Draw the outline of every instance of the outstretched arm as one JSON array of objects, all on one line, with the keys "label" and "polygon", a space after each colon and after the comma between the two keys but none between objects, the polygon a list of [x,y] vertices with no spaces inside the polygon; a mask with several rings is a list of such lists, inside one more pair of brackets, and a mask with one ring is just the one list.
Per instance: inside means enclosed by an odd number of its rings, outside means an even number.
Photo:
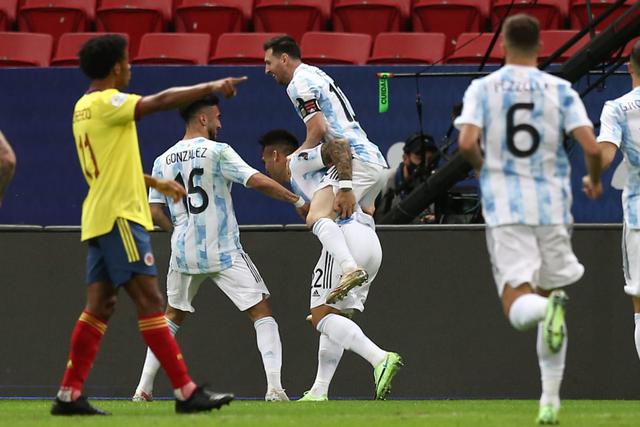
[{"label": "outstretched arm", "polygon": [[223,79],[199,84],[191,86],[170,88],[156,94],[141,98],[137,106],[137,114],[139,118],[159,111],[169,110],[183,106],[195,101],[211,93],[218,93],[227,98],[235,96],[237,92],[236,86],[241,83],[247,80],[247,77],[231,77]]},{"label": "outstretched arm", "polygon": [[246,187],[254,189],[272,198],[293,204],[298,208],[302,207],[305,203],[303,199],[287,189],[272,179],[259,172],[252,175],[246,183]]},{"label": "outstretched arm", "polygon": [[321,142],[328,130],[326,119],[322,112],[316,112],[310,119],[306,121],[306,138],[303,144],[299,147],[297,151],[299,151],[312,148],[316,146]]},{"label": "outstretched arm", "polygon": [[14,174],[16,165],[16,155],[0,130],[0,206],[6,189]]}]

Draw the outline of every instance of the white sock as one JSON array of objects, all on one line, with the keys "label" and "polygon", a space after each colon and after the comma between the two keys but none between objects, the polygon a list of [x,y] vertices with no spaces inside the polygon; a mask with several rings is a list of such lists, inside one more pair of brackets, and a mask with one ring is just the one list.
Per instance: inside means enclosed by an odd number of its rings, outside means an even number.
[{"label": "white sock", "polygon": [[282,389],[281,378],[282,352],[282,346],[279,334],[278,325],[273,317],[268,316],[260,319],[253,323],[256,331],[256,336],[258,348],[261,354],[266,375],[267,381],[267,388]]},{"label": "white sock", "polygon": [[342,268],[343,273],[348,273],[356,269],[357,265],[349,249],[344,236],[339,226],[333,221],[326,218],[322,218],[315,222],[312,228],[312,232],[317,236],[323,246],[334,258]]},{"label": "white sock", "polygon": [[568,338],[565,331],[565,337],[563,345],[561,349],[558,353],[552,353],[548,347],[544,340],[544,322],[538,323],[537,346],[537,351],[541,375],[542,385],[542,394],[540,400],[540,406],[545,405],[552,404],[556,409],[560,409],[560,398],[559,394],[562,381],[565,364]]},{"label": "white sock", "polygon": [[[155,378],[160,367],[160,362],[149,348],[147,348],[146,356],[140,380],[136,389],[136,393],[143,391],[148,394],[152,394]],[[179,328],[177,324],[165,317],[170,330],[171,334],[175,336]]]},{"label": "white sock", "polygon": [[318,368],[316,377],[313,385],[310,391],[310,394],[317,397],[328,395],[329,386],[344,352],[343,348],[334,342],[325,334],[321,334],[319,339],[318,362]]},{"label": "white sock", "polygon": [[518,297],[512,304],[509,313],[509,319],[513,327],[518,330],[522,331],[530,329],[544,319],[547,305],[547,298],[541,296],[533,293],[529,293]]},{"label": "white sock", "polygon": [[635,343],[639,359],[640,357],[640,313],[636,313],[635,316],[635,336],[634,334],[635,339]]},{"label": "white sock", "polygon": [[318,323],[317,328],[320,333],[325,334],[335,343],[345,349],[353,351],[368,361],[374,368],[386,358],[387,352],[381,349],[366,336],[358,325],[351,320],[336,314],[328,314]]}]

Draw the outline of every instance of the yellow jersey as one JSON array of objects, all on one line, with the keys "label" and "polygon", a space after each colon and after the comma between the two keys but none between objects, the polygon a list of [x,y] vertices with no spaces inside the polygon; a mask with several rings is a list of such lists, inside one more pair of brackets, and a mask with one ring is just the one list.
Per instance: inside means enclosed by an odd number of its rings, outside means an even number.
[{"label": "yellow jersey", "polygon": [[141,97],[137,95],[122,93],[115,89],[86,93],[76,102],[73,117],[73,132],[80,163],[89,188],[82,209],[82,227],[81,240],[83,241],[111,232],[117,218],[123,218],[137,223],[149,230],[154,229],[148,204],[135,122],[136,106]]}]

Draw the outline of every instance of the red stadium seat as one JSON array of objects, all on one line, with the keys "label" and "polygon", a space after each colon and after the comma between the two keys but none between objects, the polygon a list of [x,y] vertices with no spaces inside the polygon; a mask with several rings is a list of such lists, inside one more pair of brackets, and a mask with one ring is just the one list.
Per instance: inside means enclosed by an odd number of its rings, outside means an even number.
[{"label": "red stadium seat", "polygon": [[264,56],[263,43],[274,37],[283,33],[228,33],[220,36],[218,40],[214,56],[210,58],[209,63],[212,64],[237,64],[235,65],[249,64],[253,65],[264,64]]},{"label": "red stadium seat", "polygon": [[[455,51],[448,58],[447,63],[459,64],[462,63],[472,63],[476,64],[481,62],[488,48],[493,37],[493,33],[478,34],[480,33],[463,33],[458,37]],[[504,58],[504,53],[501,46],[501,40],[502,36],[500,36],[493,48],[489,56],[487,63],[500,63]]]},{"label": "red stadium seat", "polygon": [[[587,14],[587,9],[586,0],[572,0],[569,11],[569,15],[571,24],[571,28],[578,30],[587,26],[589,20]],[[604,29],[627,10],[630,8],[634,0],[627,0],[622,6],[617,9],[607,18],[595,28],[600,31]],[[594,18],[600,15],[613,4],[617,0],[590,0],[592,16]]]},{"label": "red stadium seat", "polygon": [[252,14],[253,0],[182,0],[177,3],[175,14],[175,26],[177,32],[187,32],[206,33],[211,36],[211,44],[212,54],[215,49],[217,41],[221,34],[229,32],[239,32],[247,30],[247,26]]},{"label": "red stadium seat", "polygon": [[345,32],[369,34],[373,37],[382,32],[395,32],[404,30],[408,19],[410,8],[410,0],[336,0],[334,6],[333,17],[332,21],[334,30],[338,32]]},{"label": "red stadium seat", "polygon": [[278,32],[285,33],[291,36],[299,42],[305,32],[325,30],[331,13],[331,0],[257,0],[254,12],[254,25],[256,31],[267,32]]},{"label": "red stadium seat", "polygon": [[209,57],[211,37],[209,34],[185,33],[150,33],[143,36],[141,40],[137,56],[132,61],[133,64],[171,64],[194,65],[206,65]]},{"label": "red stadium seat", "polygon": [[95,10],[96,0],[27,0],[20,9],[18,16],[18,27],[20,31],[27,32],[47,33],[52,35],[55,42],[63,34],[69,32],[77,32],[88,31],[95,18]]},{"label": "red stadium seat", "polygon": [[[564,27],[564,22],[568,13],[569,0],[516,0],[509,14],[525,13],[534,16],[539,20],[541,29],[560,29]],[[493,29],[496,30],[499,23],[511,5],[512,0],[494,0],[491,18]]]},{"label": "red stadium seat", "polygon": [[16,18],[18,0],[0,0],[0,31],[6,31],[10,30]]},{"label": "red stadium seat", "polygon": [[376,38],[373,49],[373,53],[368,61],[369,64],[388,64],[411,63],[426,63],[431,64],[442,59],[444,55],[445,49],[446,36],[441,33],[380,33]]},{"label": "red stadium seat", "polygon": [[172,0],[101,0],[97,10],[96,29],[102,32],[128,33],[130,41],[129,51],[130,56],[135,56],[141,39],[144,34],[151,32],[163,32],[171,18],[172,8]]},{"label": "red stadium seat", "polygon": [[[574,36],[578,33],[578,31],[568,30],[548,30],[540,32],[541,48],[539,54],[539,60],[544,61],[557,50]],[[580,39],[557,59],[558,62],[562,62],[566,60],[582,48],[589,40],[589,36],[587,35]]]},{"label": "red stadium seat", "polygon": [[483,32],[486,28],[487,21],[491,4],[489,0],[415,0],[412,11],[412,20],[414,31],[435,32],[444,33],[447,37],[446,52],[449,53],[455,49],[454,41],[461,33],[468,32]]},{"label": "red stadium seat", "polygon": [[328,32],[308,32],[303,37],[300,46],[303,60],[308,63],[317,65],[322,64],[353,64],[358,65],[365,64],[371,51],[372,37],[367,34],[341,33]]},{"label": "red stadium seat", "polygon": [[[83,44],[88,40],[97,36],[108,34],[109,33],[97,33],[71,33],[63,34],[59,39],[56,51],[52,60],[51,61],[51,66],[76,66],[79,64],[78,53]],[[119,34],[122,36],[128,40],[127,34]]]},{"label": "red stadium seat", "polygon": [[34,66],[45,67],[49,65],[53,46],[53,37],[48,34],[2,32],[0,35],[0,67],[11,67]]}]

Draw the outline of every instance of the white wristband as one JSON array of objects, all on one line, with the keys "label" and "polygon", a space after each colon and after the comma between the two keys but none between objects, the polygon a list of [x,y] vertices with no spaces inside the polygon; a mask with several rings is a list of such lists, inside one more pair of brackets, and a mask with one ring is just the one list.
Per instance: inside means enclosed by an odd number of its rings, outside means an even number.
[{"label": "white wristband", "polygon": [[352,180],[340,180],[339,179],[338,184],[339,189],[353,189]]},{"label": "white wristband", "polygon": [[294,204],[294,205],[296,208],[300,208],[304,206],[306,202],[305,201],[302,197],[299,197],[297,201]]}]

